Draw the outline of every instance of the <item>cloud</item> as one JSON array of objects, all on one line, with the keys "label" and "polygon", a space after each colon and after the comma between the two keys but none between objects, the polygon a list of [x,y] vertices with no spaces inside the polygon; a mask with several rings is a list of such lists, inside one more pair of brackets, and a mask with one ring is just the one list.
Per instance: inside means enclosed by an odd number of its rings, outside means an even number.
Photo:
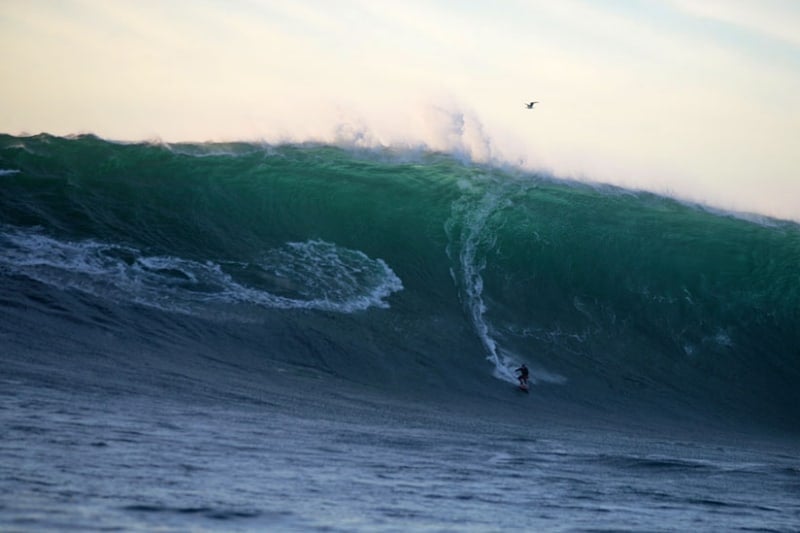
[{"label": "cloud", "polygon": [[781,41],[796,47],[800,46],[800,3],[794,0],[705,0],[701,1],[693,0],[669,0],[672,5],[689,15],[719,22],[758,34],[762,36]]}]

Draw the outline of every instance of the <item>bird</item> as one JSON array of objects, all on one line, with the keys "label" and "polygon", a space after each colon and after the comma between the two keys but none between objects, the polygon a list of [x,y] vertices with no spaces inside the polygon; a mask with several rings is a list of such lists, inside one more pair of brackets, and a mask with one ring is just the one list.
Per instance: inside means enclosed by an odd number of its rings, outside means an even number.
[{"label": "bird", "polygon": [[535,104],[540,102],[537,101],[533,101],[529,103],[525,103],[526,108],[529,109],[533,109]]}]

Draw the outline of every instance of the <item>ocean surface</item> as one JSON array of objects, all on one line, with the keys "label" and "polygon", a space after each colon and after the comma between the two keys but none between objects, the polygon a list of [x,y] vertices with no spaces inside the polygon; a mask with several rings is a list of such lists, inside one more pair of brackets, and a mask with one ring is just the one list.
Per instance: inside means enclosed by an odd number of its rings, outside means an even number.
[{"label": "ocean surface", "polygon": [[[324,145],[115,143],[89,135],[72,138],[0,136],[0,531],[800,531],[800,227],[797,223],[716,210],[657,195],[466,161],[456,155],[413,150],[360,150]],[[517,390],[513,370],[523,362],[531,368],[531,393]]]}]

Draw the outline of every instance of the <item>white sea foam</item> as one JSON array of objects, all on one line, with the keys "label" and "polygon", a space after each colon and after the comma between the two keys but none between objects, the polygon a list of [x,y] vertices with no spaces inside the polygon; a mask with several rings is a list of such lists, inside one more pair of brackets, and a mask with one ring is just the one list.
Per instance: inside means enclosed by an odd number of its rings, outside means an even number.
[{"label": "white sea foam", "polygon": [[362,252],[339,247],[332,243],[317,240],[289,243],[282,248],[267,251],[258,263],[185,259],[171,256],[149,255],[133,247],[86,240],[76,242],[59,240],[35,231],[14,229],[0,233],[0,265],[35,280],[64,289],[74,289],[118,301],[126,301],[170,311],[193,313],[207,304],[238,305],[285,309],[300,308],[350,313],[374,307],[388,307],[387,297],[403,288],[401,280],[383,260],[370,258]]}]

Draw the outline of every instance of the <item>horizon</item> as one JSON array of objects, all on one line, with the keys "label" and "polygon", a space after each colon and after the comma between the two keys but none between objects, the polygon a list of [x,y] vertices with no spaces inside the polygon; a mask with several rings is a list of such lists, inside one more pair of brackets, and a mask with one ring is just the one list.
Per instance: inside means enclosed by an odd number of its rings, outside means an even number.
[{"label": "horizon", "polygon": [[[800,4],[787,1],[587,1],[489,3],[340,1],[335,3],[242,0],[190,3],[65,1],[58,3],[37,0],[4,2],[0,9],[0,44],[9,51],[0,62],[4,83],[0,90],[0,131],[13,135],[45,133],[61,136],[86,133],[121,141],[298,143],[309,141],[369,148],[423,148],[466,155],[477,162],[509,164],[559,177],[648,191],[723,210],[800,221],[800,153],[794,145],[800,133],[800,35]],[[525,102],[539,100],[534,109],[525,109]]]}]

